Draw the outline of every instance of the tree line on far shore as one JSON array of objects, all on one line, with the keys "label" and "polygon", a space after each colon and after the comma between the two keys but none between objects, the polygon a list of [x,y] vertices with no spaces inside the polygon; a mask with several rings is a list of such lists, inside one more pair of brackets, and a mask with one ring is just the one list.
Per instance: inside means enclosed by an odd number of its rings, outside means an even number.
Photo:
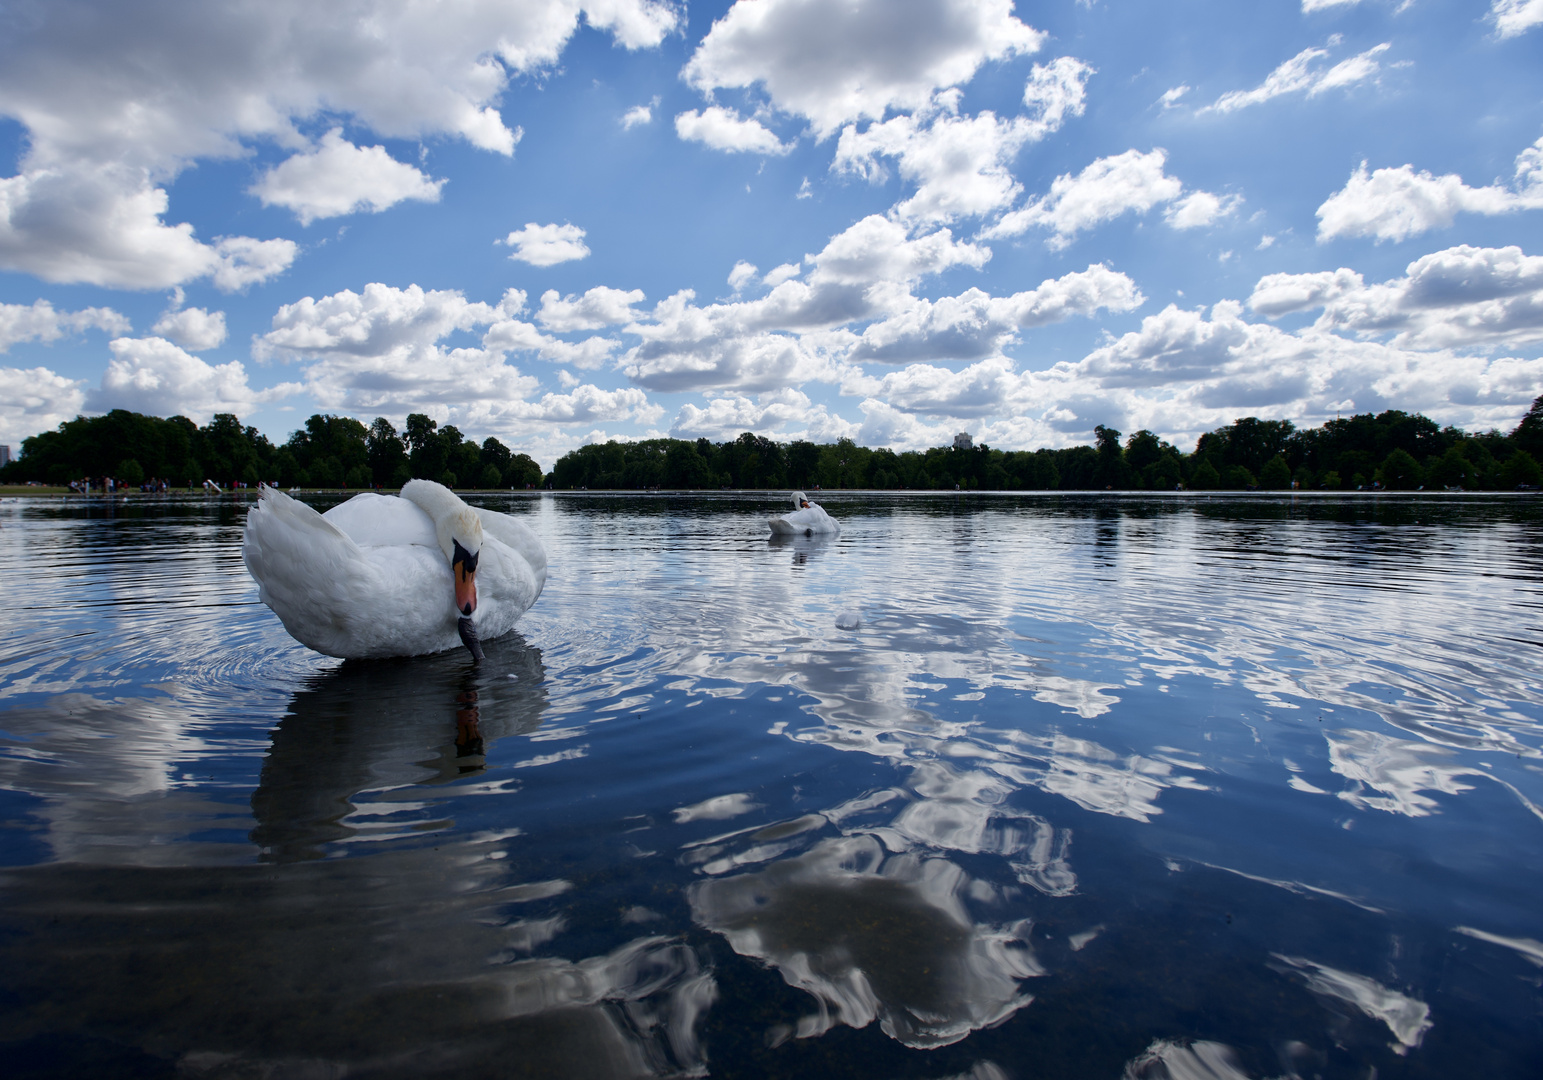
[{"label": "tree line on far shore", "polygon": [[1245,418],[1201,436],[1194,452],[1187,455],[1149,431],[1138,431],[1122,441],[1122,432],[1102,425],[1095,428],[1095,446],[1008,452],[956,439],[958,445],[906,452],[860,447],[847,438],[828,445],[799,441],[783,444],[748,432],[727,443],[665,439],[585,445],[558,459],[546,482],[556,489],[743,488],[970,490],[1117,490],[1312,489],[1325,490],[1448,488],[1503,490],[1543,484],[1543,397],[1539,397],[1514,432],[1469,434],[1418,415],[1394,410],[1333,420],[1318,428],[1298,429],[1291,422]]},{"label": "tree line on far shore", "polygon": [[211,480],[223,486],[267,482],[290,486],[326,488],[399,487],[412,478],[431,478],[455,487],[499,488],[541,486],[542,468],[527,454],[516,453],[495,438],[471,442],[453,425],[440,426],[425,414],[410,414],[401,433],[384,417],[367,426],[352,418],[315,414],[279,446],[232,414],[218,414],[201,428],[185,417],[160,418],[115,409],[100,417],[79,417],[22,442],[20,457],[0,471],[0,482],[37,481],[61,486],[83,478],[111,477],[121,486],[136,486],[156,479],[180,488]]},{"label": "tree line on far shore", "polygon": [[1316,428],[1297,428],[1290,422],[1247,417],[1203,435],[1188,455],[1146,429],[1128,436],[1104,425],[1094,428],[1095,446],[1005,452],[961,438],[952,446],[901,452],[857,446],[853,441],[780,443],[748,432],[731,441],[660,439],[585,445],[561,457],[545,475],[536,461],[491,437],[478,443],[422,414],[410,414],[402,432],[382,417],[367,426],[352,418],[315,414],[279,447],[231,414],[219,414],[201,428],[182,416],[163,419],[117,409],[99,417],[79,417],[24,441],[20,458],[0,471],[0,482],[37,481],[61,485],[86,477],[111,476],[130,487],[157,478],[180,488],[210,479],[220,484],[274,482],[287,486],[331,488],[394,488],[417,476],[464,488],[550,487],[562,490],[774,488],[961,490],[1305,489],[1329,490],[1447,488],[1505,490],[1543,485],[1543,403],[1541,395],[1513,432],[1469,433],[1396,410],[1337,419]]}]

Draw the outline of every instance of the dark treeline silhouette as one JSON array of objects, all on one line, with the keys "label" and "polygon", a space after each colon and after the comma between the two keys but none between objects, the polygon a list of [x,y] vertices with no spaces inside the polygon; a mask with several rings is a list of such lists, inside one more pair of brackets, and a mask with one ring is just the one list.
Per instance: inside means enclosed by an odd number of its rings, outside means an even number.
[{"label": "dark treeline silhouette", "polygon": [[558,489],[749,488],[1036,490],[1310,489],[1327,490],[1447,488],[1503,490],[1543,485],[1543,400],[1541,395],[1514,431],[1471,434],[1396,410],[1337,419],[1317,428],[1297,429],[1291,422],[1243,418],[1201,436],[1193,453],[1186,454],[1145,429],[1127,437],[1111,427],[1096,426],[1093,446],[1006,452],[960,439],[955,446],[901,452],[863,447],[846,438],[830,445],[799,441],[784,444],[748,432],[731,441],[661,439],[585,445],[563,456],[545,477],[536,461],[490,437],[479,444],[421,414],[410,414],[401,433],[382,417],[368,427],[352,418],[315,414],[280,447],[227,413],[200,428],[183,416],[161,419],[117,409],[101,417],[79,418],[24,441],[20,458],[0,472],[0,480],[62,484],[84,477],[110,476],[131,486],[156,477],[179,487],[211,480],[334,488],[396,487],[417,476],[457,487],[503,488],[547,485]]},{"label": "dark treeline silhouette", "polygon": [[1291,422],[1244,418],[1200,437],[1195,451],[1187,455],[1149,431],[1137,431],[1122,443],[1118,429],[1095,427],[1095,446],[1001,452],[986,445],[961,445],[903,452],[862,447],[845,438],[833,444],[781,443],[748,432],[727,443],[665,439],[585,445],[559,459],[546,481],[557,489],[754,488],[1051,490],[1292,489],[1326,490],[1447,488],[1506,490],[1543,483],[1543,400],[1540,396],[1514,432],[1470,434],[1417,415],[1394,410],[1331,421],[1316,429],[1297,429]]},{"label": "dark treeline silhouette", "polygon": [[60,485],[84,478],[112,477],[120,485],[136,486],[154,479],[179,487],[201,484],[206,478],[226,487],[237,482],[255,486],[260,480],[290,486],[335,488],[396,487],[415,477],[434,479],[452,486],[489,488],[539,486],[543,478],[540,466],[526,454],[516,454],[494,437],[479,443],[467,441],[454,425],[439,426],[424,414],[409,414],[403,433],[382,417],[368,427],[353,418],[316,414],[279,446],[232,414],[218,414],[203,428],[180,416],[163,419],[118,409],[98,417],[79,417],[22,442],[20,457],[0,472],[4,482],[37,481]]}]

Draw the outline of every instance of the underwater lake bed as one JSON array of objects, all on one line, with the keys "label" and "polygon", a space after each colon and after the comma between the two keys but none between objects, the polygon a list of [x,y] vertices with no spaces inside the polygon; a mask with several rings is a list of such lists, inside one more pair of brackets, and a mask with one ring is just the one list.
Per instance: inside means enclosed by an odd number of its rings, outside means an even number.
[{"label": "underwater lake bed", "polygon": [[248,496],[0,500],[0,591],[9,619],[0,665],[0,1057],[17,1077],[628,1077],[1203,1078],[1537,1076],[1543,1041],[1543,499],[1496,495],[1310,496],[826,493],[815,496],[843,526],[839,537],[769,537],[765,518],[784,511],[783,493],[468,495],[531,525],[550,557],[546,592],[480,664],[462,650],[414,659],[345,663],[305,650],[260,602],[239,554]]}]

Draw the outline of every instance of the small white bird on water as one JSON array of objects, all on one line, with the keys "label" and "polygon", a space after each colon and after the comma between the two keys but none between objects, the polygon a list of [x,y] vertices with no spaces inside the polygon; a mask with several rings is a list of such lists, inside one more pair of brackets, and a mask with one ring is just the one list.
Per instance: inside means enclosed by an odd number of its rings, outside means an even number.
[{"label": "small white bird on water", "polygon": [[794,511],[779,517],[768,518],[768,524],[775,535],[826,535],[839,534],[840,526],[822,507],[810,501],[803,492],[793,492]]},{"label": "small white bird on water", "polygon": [[263,487],[259,502],[248,514],[243,543],[243,560],[260,587],[259,596],[296,640],[321,653],[345,659],[423,655],[465,645],[476,659],[482,659],[481,641],[508,634],[544,588],[547,560],[543,545],[527,525],[508,515],[469,506],[442,484],[415,479],[402,488],[401,497],[362,493],[322,514],[274,488]]}]

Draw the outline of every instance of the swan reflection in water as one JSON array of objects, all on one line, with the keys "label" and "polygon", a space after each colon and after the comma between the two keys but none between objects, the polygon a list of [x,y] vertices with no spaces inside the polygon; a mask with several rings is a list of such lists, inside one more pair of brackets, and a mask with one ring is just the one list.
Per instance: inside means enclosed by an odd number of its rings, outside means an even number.
[{"label": "swan reflection in water", "polygon": [[250,835],[269,862],[322,857],[328,844],[355,844],[449,827],[452,822],[432,820],[436,799],[424,797],[423,786],[445,785],[485,768],[487,746],[507,736],[537,731],[548,700],[540,651],[526,646],[516,633],[507,643],[488,643],[489,666],[480,669],[455,652],[417,660],[346,663],[297,692],[276,731],[251,805],[257,824]]},{"label": "swan reflection in water", "polygon": [[[537,730],[548,701],[540,652],[508,637],[487,646],[488,659],[471,673],[465,658],[341,666],[297,693],[276,731],[251,803],[261,862],[210,866],[198,843],[180,837],[180,866],[162,849],[138,866],[127,851],[117,865],[52,863],[6,871],[0,924],[0,989],[11,1003],[0,1022],[0,1042],[38,1048],[61,1072],[126,1071],[160,1060],[183,1076],[314,1075],[429,1076],[558,1075],[612,1077],[700,1074],[705,1065],[694,1027],[717,993],[694,950],[676,938],[613,933],[595,954],[578,960],[533,954],[565,931],[573,884],[524,861],[508,842],[520,832],[509,795],[518,784],[492,782],[484,754],[500,739]],[[454,817],[496,814],[503,828],[456,829]],[[143,809],[120,800],[120,816]]]},{"label": "swan reflection in water", "polygon": [[837,536],[817,533],[811,536],[773,533],[766,538],[768,546],[775,549],[791,549],[793,567],[801,568],[834,547],[837,542]]}]

